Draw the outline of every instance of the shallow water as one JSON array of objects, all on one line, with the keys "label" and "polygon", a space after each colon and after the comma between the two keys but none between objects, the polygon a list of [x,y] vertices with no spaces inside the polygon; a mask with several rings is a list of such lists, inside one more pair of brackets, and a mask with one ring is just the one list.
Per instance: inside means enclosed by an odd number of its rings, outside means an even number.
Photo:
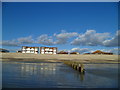
[{"label": "shallow water", "polygon": [[81,74],[77,71],[66,65],[62,63],[57,63],[41,62],[37,63],[31,62],[3,62],[2,65],[3,66],[2,71],[2,87],[5,88],[118,88],[118,64],[86,64],[84,65],[86,72],[85,70],[85,74]]}]

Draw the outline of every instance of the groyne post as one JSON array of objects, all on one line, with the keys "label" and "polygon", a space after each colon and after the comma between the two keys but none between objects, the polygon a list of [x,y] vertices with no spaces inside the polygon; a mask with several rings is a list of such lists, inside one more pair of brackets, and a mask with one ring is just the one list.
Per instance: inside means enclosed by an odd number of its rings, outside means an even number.
[{"label": "groyne post", "polygon": [[84,73],[85,69],[84,70],[84,65],[78,62],[68,61],[64,61],[65,64],[70,66],[74,69],[79,71],[80,73]]},{"label": "groyne post", "polygon": [[84,72],[84,68],[83,64],[79,64],[78,66],[78,70],[82,73]]}]

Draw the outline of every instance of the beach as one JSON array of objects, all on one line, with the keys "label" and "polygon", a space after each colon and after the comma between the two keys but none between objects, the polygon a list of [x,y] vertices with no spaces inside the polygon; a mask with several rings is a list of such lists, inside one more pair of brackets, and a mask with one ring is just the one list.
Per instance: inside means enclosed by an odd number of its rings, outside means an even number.
[{"label": "beach", "polygon": [[3,61],[15,61],[15,60],[19,61],[17,60],[22,61],[20,60],[25,61],[43,61],[56,62],[67,61],[65,60],[69,61],[67,60],[74,61],[84,63],[119,63],[118,57],[120,56],[118,55],[85,55],[79,54],[81,55],[76,55],[60,54],[50,55],[42,54],[44,55],[38,54],[31,54],[15,53],[1,53],[2,62]]},{"label": "beach", "polygon": [[[15,88],[13,87],[20,88],[66,88],[109,88],[114,88],[118,87],[118,55],[64,55],[60,54],[52,55],[31,54],[15,53],[2,53],[1,55],[2,69],[2,73],[3,77],[2,78],[3,82],[2,87],[7,88]],[[83,65],[84,72],[80,72],[79,70],[75,68],[76,66],[75,67],[76,63],[78,65],[80,64],[83,63],[82,65]],[[71,67],[70,62],[73,66],[74,63],[74,67]]]}]

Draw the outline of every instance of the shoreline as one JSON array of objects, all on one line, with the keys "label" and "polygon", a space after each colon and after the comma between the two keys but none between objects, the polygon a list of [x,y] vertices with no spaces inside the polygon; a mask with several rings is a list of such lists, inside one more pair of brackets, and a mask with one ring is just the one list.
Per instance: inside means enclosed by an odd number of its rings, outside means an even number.
[{"label": "shoreline", "polygon": [[31,62],[29,61],[39,62],[43,61],[44,62],[56,62],[71,61],[80,62],[84,64],[85,63],[111,63],[116,64],[120,63],[118,59],[118,58],[120,55],[64,55],[66,54],[62,55],[64,54],[49,55],[34,54],[30,54],[16,53],[3,53],[2,52],[1,57],[2,62],[7,61],[24,61]]}]

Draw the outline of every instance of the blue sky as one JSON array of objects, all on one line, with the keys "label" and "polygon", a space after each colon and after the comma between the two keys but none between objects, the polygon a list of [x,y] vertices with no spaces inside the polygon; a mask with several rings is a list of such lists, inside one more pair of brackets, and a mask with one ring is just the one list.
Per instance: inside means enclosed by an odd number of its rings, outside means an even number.
[{"label": "blue sky", "polygon": [[117,43],[114,42],[118,39],[116,39],[119,34],[117,36],[118,26],[118,3],[116,2],[78,2],[61,2],[57,3],[53,2],[25,2],[17,2],[19,3],[11,2],[3,2],[2,7],[3,12],[2,13],[3,17],[2,24],[3,24],[2,28],[2,35],[3,43],[2,41],[3,48],[14,50],[21,49],[19,48],[23,45],[34,46],[54,46],[58,47],[58,50],[62,50],[64,49],[74,51],[74,50],[81,51],[83,51],[82,50],[87,52],[96,50],[98,49],[111,51],[110,50],[117,48]]}]

